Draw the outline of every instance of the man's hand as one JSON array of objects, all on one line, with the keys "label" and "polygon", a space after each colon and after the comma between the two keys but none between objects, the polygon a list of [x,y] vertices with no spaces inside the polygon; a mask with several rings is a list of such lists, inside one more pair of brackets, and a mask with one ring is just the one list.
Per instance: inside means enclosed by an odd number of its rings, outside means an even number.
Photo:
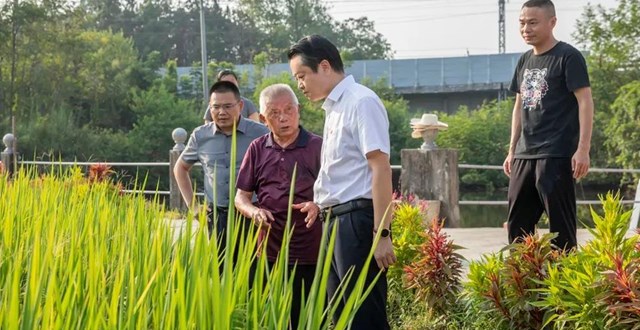
[{"label": "man's hand", "polygon": [[309,228],[313,225],[317,218],[319,214],[320,210],[318,206],[314,202],[308,201],[310,202],[305,202],[291,205],[293,208],[299,210],[303,213],[307,214],[305,218],[306,227]]},{"label": "man's hand", "polygon": [[[390,266],[396,262],[396,258],[395,254],[393,250],[393,245],[392,241],[390,237],[380,237],[380,238],[374,252],[374,257],[379,268],[384,271]],[[375,240],[375,233],[374,238]]]},{"label": "man's hand", "polygon": [[505,174],[509,177],[510,177],[513,161],[513,153],[511,152],[509,152],[503,164],[503,170]]},{"label": "man's hand", "polygon": [[256,210],[255,210],[253,214],[252,213],[252,218],[255,225],[261,230],[268,230],[271,226],[271,222],[275,221],[275,220],[271,212],[267,210],[260,208]]},{"label": "man's hand", "polygon": [[572,165],[573,177],[577,180],[582,178],[588,174],[590,163],[590,158],[589,153],[584,151],[579,150],[572,156]]},{"label": "man's hand", "polygon": [[201,204],[199,205],[194,205],[193,208],[189,209],[189,212],[191,212],[194,220],[199,221],[200,214],[204,214],[205,216],[205,222],[208,221],[207,216],[208,212],[208,208],[205,204]]}]

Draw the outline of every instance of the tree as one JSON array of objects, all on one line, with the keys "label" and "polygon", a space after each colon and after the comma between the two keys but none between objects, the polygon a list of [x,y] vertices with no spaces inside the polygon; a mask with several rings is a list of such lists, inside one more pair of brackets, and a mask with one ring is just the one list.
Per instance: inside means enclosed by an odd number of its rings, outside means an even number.
[{"label": "tree", "polygon": [[350,52],[354,59],[385,58],[391,55],[390,46],[384,37],[380,34],[375,32],[373,23],[366,18],[350,19],[344,22],[337,22],[329,15],[327,6],[319,0],[240,0],[239,10],[252,18],[258,28],[266,34],[269,38],[265,45],[270,56],[278,59],[277,61],[286,61],[286,51],[294,43],[303,37],[312,34],[320,34],[333,41],[339,48]]},{"label": "tree", "polygon": [[581,19],[577,22],[577,30],[574,37],[582,48],[588,50],[588,62],[592,89],[596,109],[592,145],[605,145],[609,148],[591,148],[592,161],[597,165],[609,166],[614,165],[619,151],[614,148],[618,144],[609,140],[623,138],[619,136],[605,135],[605,131],[612,132],[617,132],[614,122],[621,123],[623,118],[611,119],[622,112],[612,110],[611,106],[618,96],[618,92],[621,87],[633,81],[640,79],[640,42],[640,0],[619,0],[616,8],[607,9],[600,5],[586,7]]},{"label": "tree", "polygon": [[391,48],[385,37],[380,33],[375,31],[374,23],[366,17],[351,18],[339,23],[338,44],[341,45],[341,50],[346,51],[350,53],[351,58],[360,60],[365,59],[375,59],[392,58],[392,53]]},{"label": "tree", "polygon": [[83,123],[87,123],[95,127],[111,128],[115,129],[132,127],[131,116],[126,105],[133,79],[132,74],[137,64],[138,56],[131,39],[125,38],[121,31],[115,34],[105,31],[86,31],[77,36],[82,43],[83,51],[80,62],[76,62],[72,69],[76,74],[79,86],[77,100],[74,104],[78,110],[77,117]]},{"label": "tree", "polygon": [[[470,110],[465,107],[460,108],[455,114],[439,114],[441,120],[449,125],[448,129],[439,133],[436,141],[439,147],[457,149],[460,163],[501,165],[507,154],[510,133],[511,119],[511,107],[513,100],[507,100],[500,104],[493,102],[484,105],[476,110]],[[497,187],[506,185],[507,178],[501,171],[465,170],[461,175],[461,183],[483,187],[488,191],[492,191]]]},{"label": "tree", "polygon": [[605,132],[608,137],[606,142],[608,147],[615,156],[613,159],[615,163],[625,168],[636,168],[640,167],[640,128],[640,81],[634,81],[622,87],[619,91],[618,96],[611,107],[612,115],[610,121],[606,127]]}]

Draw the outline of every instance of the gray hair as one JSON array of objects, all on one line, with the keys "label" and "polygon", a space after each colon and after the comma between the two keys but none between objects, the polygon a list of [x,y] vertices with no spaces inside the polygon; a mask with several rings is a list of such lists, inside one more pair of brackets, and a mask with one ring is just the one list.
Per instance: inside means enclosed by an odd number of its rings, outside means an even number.
[{"label": "gray hair", "polygon": [[274,84],[267,87],[261,91],[259,99],[260,113],[263,114],[266,110],[267,104],[269,101],[277,96],[288,95],[293,103],[297,106],[299,103],[297,97],[293,90],[289,85],[281,83],[277,83],[279,84]]}]

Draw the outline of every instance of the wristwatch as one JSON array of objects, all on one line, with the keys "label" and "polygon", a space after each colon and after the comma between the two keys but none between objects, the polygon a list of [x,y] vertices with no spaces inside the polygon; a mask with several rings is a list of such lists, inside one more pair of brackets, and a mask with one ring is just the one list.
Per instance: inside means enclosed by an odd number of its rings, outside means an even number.
[{"label": "wristwatch", "polygon": [[[380,236],[384,238],[389,237],[391,235],[391,231],[389,229],[383,228],[381,231]],[[378,231],[374,229],[374,234],[378,233],[376,232]]]}]

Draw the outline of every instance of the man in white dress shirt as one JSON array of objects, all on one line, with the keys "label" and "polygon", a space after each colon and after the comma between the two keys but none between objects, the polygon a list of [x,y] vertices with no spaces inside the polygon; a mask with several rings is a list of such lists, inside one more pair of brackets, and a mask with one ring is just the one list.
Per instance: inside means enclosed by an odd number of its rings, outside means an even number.
[{"label": "man in white dress shirt", "polygon": [[[288,55],[291,71],[303,93],[312,101],[324,100],[322,107],[326,112],[320,172],[314,186],[314,202],[324,213],[329,212],[331,229],[338,222],[338,230],[327,291],[330,296],[334,295],[340,283],[350,268],[354,266],[356,271],[352,279],[357,278],[372,247],[374,236],[380,231],[380,239],[374,251],[375,262],[371,262],[368,270],[366,288],[379,272],[383,271],[374,288],[356,314],[351,329],[389,329],[386,311],[387,289],[386,269],[396,261],[390,234],[392,187],[390,159],[389,123],[386,110],[378,96],[368,88],[355,82],[354,77],[345,75],[343,63],[336,47],[324,37],[313,35],[302,39],[290,48]],[[342,303],[346,301],[356,280],[352,280],[343,298]]]}]

